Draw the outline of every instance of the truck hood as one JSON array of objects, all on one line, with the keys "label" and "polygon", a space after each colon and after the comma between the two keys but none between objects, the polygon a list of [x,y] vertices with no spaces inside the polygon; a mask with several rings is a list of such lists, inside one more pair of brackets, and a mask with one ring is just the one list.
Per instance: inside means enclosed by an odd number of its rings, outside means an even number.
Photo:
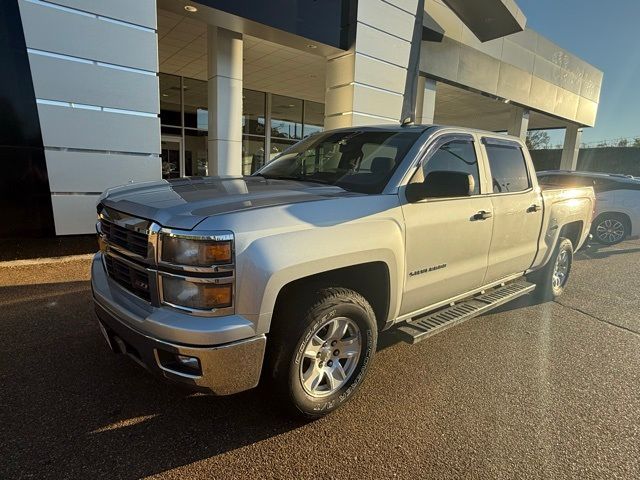
[{"label": "truck hood", "polygon": [[171,180],[165,180],[127,185],[108,189],[101,198],[101,204],[119,211],[141,218],[152,220],[164,227],[191,230],[207,217],[252,209],[349,196],[359,196],[363,194],[348,192],[339,187],[299,181],[266,179],[262,177],[193,177]]}]

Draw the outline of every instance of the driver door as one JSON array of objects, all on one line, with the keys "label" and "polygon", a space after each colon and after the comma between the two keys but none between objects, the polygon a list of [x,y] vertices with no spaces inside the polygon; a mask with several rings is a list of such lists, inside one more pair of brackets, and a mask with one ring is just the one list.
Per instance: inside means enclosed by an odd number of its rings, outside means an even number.
[{"label": "driver door", "polygon": [[401,310],[401,315],[417,311],[480,287],[486,274],[488,253],[490,248],[493,224],[491,199],[482,195],[486,189],[481,180],[485,177],[483,164],[478,161],[481,157],[474,135],[446,135],[436,139],[427,151],[425,158],[410,183],[424,181],[430,172],[441,171],[463,172],[473,177],[475,184],[467,196],[455,196],[440,198],[428,198],[412,203],[404,200],[402,207],[406,224],[406,271],[405,286]]}]

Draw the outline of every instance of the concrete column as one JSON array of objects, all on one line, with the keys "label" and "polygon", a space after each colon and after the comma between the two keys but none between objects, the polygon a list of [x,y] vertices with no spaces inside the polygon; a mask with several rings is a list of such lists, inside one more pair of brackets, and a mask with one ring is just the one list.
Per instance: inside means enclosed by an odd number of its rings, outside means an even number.
[{"label": "concrete column", "polygon": [[513,107],[511,114],[510,123],[508,129],[508,134],[510,135],[519,137],[523,140],[525,140],[527,135],[529,120],[529,110],[525,109],[521,107]]},{"label": "concrete column", "polygon": [[242,175],[242,129],[243,41],[240,33],[213,26],[208,26],[207,36],[208,42],[207,60],[208,60],[208,159],[209,175],[237,176]]},{"label": "concrete column", "polygon": [[416,103],[415,122],[417,124],[434,124],[436,92],[437,85],[435,80],[422,76],[418,76],[418,86]]},{"label": "concrete column", "polygon": [[582,130],[578,125],[573,124],[566,126],[564,144],[561,158],[560,169],[565,170],[576,170],[581,140]]},{"label": "concrete column", "polygon": [[352,48],[347,52],[327,59],[326,73],[325,112],[325,129],[353,126],[377,124],[400,124],[403,111],[407,74],[410,59],[417,8],[423,4],[417,0],[368,0],[357,2],[355,37]]}]

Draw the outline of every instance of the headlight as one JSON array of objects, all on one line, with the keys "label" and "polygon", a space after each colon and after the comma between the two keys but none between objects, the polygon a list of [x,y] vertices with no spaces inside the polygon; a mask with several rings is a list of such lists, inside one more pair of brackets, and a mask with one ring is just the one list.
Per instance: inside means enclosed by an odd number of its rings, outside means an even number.
[{"label": "headlight", "polygon": [[206,238],[189,238],[185,236],[178,236],[170,234],[162,234],[162,239],[161,260],[170,264],[198,267],[210,267],[214,265],[222,265],[232,263],[232,241],[230,236],[220,235],[212,239]]},{"label": "headlight", "polygon": [[185,279],[162,275],[163,301],[176,306],[199,310],[210,310],[232,306],[232,283],[219,284],[208,282],[196,282]]}]

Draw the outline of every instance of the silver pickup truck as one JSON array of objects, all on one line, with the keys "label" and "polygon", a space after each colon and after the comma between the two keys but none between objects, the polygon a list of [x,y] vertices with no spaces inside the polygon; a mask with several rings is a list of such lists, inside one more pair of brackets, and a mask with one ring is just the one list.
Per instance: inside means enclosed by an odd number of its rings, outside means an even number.
[{"label": "silver pickup truck", "polygon": [[168,379],[223,396],[255,387],[262,376],[285,403],[308,417],[317,417],[332,411],[349,399],[363,381],[376,350],[378,332],[390,329],[412,344],[529,292],[547,300],[563,293],[570,272],[573,252],[581,247],[588,235],[595,206],[592,187],[540,190],[528,151],[520,139],[483,131],[423,125],[411,126],[356,127],[319,133],[299,142],[249,178],[188,178],[130,185],[106,190],[97,206],[100,249],[92,262],[92,289],[100,328],[113,351],[127,354],[148,369]]}]

